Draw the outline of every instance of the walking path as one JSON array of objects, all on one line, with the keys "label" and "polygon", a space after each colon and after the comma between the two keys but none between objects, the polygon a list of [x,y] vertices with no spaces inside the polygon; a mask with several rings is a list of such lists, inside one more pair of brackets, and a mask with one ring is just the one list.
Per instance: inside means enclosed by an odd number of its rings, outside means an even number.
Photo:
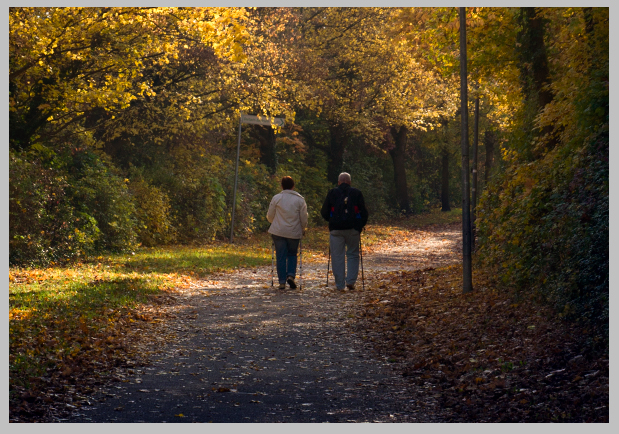
[{"label": "walking path", "polygon": [[457,261],[461,252],[460,228],[460,224],[411,232],[409,239],[392,240],[364,253],[365,292],[360,277],[355,291],[342,293],[325,286],[326,257],[319,260],[304,259],[302,289],[280,291],[270,285],[270,266],[215,275],[200,285],[180,292],[174,304],[162,308],[173,318],[157,326],[159,331],[146,333],[142,351],[151,352],[149,365],[120,370],[116,375],[118,380],[92,398],[92,406],[82,406],[69,421],[76,422],[441,422],[441,413],[433,395],[423,388],[406,383],[389,362],[372,351],[371,330],[362,336],[352,331],[349,323],[362,321],[355,317],[355,308],[381,274],[399,270],[441,266]]}]

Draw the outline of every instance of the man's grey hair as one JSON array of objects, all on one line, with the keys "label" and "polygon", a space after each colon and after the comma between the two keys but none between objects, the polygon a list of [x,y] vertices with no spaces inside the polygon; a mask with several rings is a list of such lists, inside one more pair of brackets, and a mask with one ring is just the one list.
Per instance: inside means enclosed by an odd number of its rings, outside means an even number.
[{"label": "man's grey hair", "polygon": [[341,172],[338,178],[338,183],[344,183],[351,184],[351,178],[350,174],[346,172]]}]

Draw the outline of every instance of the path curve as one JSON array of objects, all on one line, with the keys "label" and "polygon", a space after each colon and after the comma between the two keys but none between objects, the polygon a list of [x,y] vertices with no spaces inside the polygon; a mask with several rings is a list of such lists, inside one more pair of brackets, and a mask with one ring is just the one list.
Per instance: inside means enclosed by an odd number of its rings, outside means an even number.
[{"label": "path curve", "polygon": [[389,362],[374,353],[368,338],[352,331],[351,323],[361,321],[355,317],[356,308],[381,273],[446,265],[458,261],[461,254],[460,224],[411,231],[407,239],[393,239],[364,252],[365,293],[359,280],[357,290],[344,293],[325,287],[326,257],[304,260],[301,290],[280,291],[270,286],[270,266],[213,275],[199,285],[180,291],[174,304],[161,308],[172,318],[143,332],[153,337],[142,342],[142,351],[150,353],[150,365],[116,371],[116,381],[93,396],[92,405],[79,408],[69,420],[76,422],[438,422],[443,420],[435,398],[420,386],[410,386]]}]

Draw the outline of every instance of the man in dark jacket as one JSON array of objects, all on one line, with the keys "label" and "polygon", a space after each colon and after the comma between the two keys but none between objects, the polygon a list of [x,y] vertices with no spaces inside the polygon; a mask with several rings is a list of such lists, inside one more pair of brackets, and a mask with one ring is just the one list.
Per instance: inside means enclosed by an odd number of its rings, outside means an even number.
[{"label": "man in dark jacket", "polygon": [[[322,217],[329,222],[331,258],[333,274],[335,279],[337,289],[342,291],[346,289],[353,290],[356,282],[359,268],[359,258],[360,234],[368,220],[368,212],[365,206],[363,195],[360,190],[351,187],[351,175],[343,171],[338,178],[338,187],[329,191],[322,207],[321,212]],[[347,268],[345,263],[346,257]]]}]

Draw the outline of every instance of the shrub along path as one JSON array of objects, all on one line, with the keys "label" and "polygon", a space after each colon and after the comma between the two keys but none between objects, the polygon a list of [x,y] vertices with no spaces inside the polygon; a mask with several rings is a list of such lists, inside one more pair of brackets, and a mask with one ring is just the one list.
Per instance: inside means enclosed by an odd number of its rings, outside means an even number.
[{"label": "shrub along path", "polygon": [[[426,393],[423,387],[411,387],[386,358],[372,351],[373,343],[352,330],[359,304],[379,274],[390,270],[415,269],[428,266],[427,261],[445,263],[457,261],[459,240],[458,226],[408,231],[409,242],[403,237],[366,250],[364,259],[365,293],[359,278],[357,291],[342,293],[336,292],[330,275],[330,288],[325,287],[326,257],[304,258],[302,289],[280,291],[270,285],[270,266],[213,275],[209,279],[179,291],[173,304],[162,304],[154,315],[167,318],[164,324],[149,324],[150,331],[144,330],[143,352],[149,351],[150,364],[119,369],[115,375],[117,381],[94,395],[69,417],[69,421],[118,422],[387,422],[424,422],[444,420],[435,397]],[[427,250],[432,250],[436,257],[427,256]],[[389,260],[389,251],[394,251],[393,260]],[[146,339],[156,335],[160,340]]]}]

